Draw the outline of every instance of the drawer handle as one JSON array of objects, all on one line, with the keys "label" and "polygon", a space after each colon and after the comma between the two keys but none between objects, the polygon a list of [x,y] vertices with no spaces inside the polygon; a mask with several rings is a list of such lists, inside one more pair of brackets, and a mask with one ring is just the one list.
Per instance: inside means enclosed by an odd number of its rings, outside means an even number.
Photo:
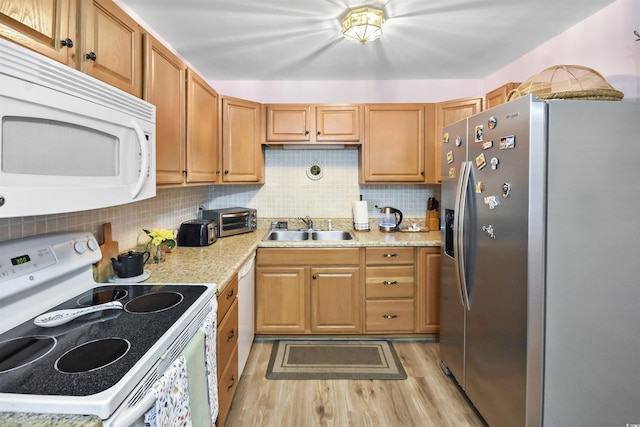
[{"label": "drawer handle", "polygon": [[234,338],[235,334],[235,332],[233,328],[232,328],[229,335],[228,334],[227,339],[226,341],[228,342],[232,339]]},{"label": "drawer handle", "polygon": [[400,316],[393,314],[395,315],[393,315],[386,314],[382,316],[383,318],[388,319],[394,319],[399,317]]},{"label": "drawer handle", "polygon": [[233,375],[231,378],[231,381],[229,385],[227,385],[227,392],[231,390],[234,386],[235,382],[235,379]]},{"label": "drawer handle", "polygon": [[233,297],[234,295],[234,289],[232,289],[226,296],[227,299],[229,299]]},{"label": "drawer handle", "polygon": [[393,253],[389,254],[390,253],[385,253],[382,257],[389,258],[397,257],[398,255],[397,253]]},{"label": "drawer handle", "polygon": [[391,285],[397,285],[399,282],[396,280],[392,281],[388,281],[386,280],[382,282],[384,286]]}]

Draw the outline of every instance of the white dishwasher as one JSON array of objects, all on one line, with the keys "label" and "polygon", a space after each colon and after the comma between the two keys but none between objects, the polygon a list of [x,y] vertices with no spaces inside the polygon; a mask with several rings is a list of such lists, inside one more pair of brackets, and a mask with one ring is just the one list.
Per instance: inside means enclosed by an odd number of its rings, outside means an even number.
[{"label": "white dishwasher", "polygon": [[239,323],[238,328],[238,375],[241,376],[245,365],[249,355],[250,349],[254,339],[255,333],[254,323],[255,311],[255,254],[254,252],[238,272],[238,319]]}]

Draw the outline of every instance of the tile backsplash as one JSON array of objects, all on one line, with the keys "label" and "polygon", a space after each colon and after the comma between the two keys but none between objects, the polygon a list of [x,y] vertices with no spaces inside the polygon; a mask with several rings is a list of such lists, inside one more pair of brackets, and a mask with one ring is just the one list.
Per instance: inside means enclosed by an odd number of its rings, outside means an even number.
[{"label": "tile backsplash", "polygon": [[[260,218],[292,218],[309,215],[313,218],[352,218],[351,204],[362,195],[364,200],[374,200],[381,206],[390,206],[400,209],[406,217],[424,217],[428,197],[440,198],[440,185],[358,184],[358,150],[353,148],[341,150],[287,150],[276,148],[267,148],[265,152],[265,185],[220,185],[163,189],[159,189],[155,198],[131,204],[89,211],[61,214],[0,219],[0,241],[64,231],[89,230],[102,242],[102,223],[111,222],[114,240],[118,241],[121,250],[136,246],[148,240],[142,228],[159,228],[176,229],[181,222],[196,217],[198,206],[203,205],[207,208],[220,208],[238,206],[257,208]],[[322,168],[322,177],[314,181],[307,176],[307,166],[318,163]],[[377,217],[377,211],[370,211],[370,217]]]}]

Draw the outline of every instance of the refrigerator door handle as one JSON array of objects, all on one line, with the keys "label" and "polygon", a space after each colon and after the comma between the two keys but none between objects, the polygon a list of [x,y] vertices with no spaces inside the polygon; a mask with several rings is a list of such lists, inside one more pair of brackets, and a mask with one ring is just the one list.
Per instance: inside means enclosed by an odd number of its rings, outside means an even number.
[{"label": "refrigerator door handle", "polygon": [[453,245],[453,249],[455,265],[456,283],[458,288],[461,305],[466,308],[463,286],[464,281],[463,276],[462,265],[460,261],[461,257],[462,244],[460,229],[459,229],[461,213],[460,206],[463,195],[464,178],[467,170],[467,162],[461,163],[460,173],[456,189],[456,194],[454,206],[454,219],[453,226],[454,230]]},{"label": "refrigerator door handle", "polygon": [[465,269],[465,244],[464,246],[465,237],[464,222],[465,224],[467,197],[470,178],[472,170],[472,162],[466,162],[466,167],[465,167],[461,177],[462,182],[459,194],[459,204],[457,214],[459,211],[457,227],[458,232],[456,236],[457,244],[459,249],[456,255],[458,276],[460,277],[459,284],[461,289],[463,304],[470,311],[470,303],[467,289],[467,273]]}]

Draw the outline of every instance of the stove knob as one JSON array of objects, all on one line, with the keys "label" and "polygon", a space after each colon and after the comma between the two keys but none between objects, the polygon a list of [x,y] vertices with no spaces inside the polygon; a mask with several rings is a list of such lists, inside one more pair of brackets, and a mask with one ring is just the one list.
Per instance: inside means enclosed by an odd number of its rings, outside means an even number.
[{"label": "stove knob", "polygon": [[99,247],[99,246],[96,240],[92,238],[90,238],[87,242],[87,246],[89,250],[93,252],[97,250]]},{"label": "stove knob", "polygon": [[76,241],[73,246],[74,249],[76,253],[81,254],[82,254],[86,251],[86,247],[84,243],[85,242],[77,241]]}]

